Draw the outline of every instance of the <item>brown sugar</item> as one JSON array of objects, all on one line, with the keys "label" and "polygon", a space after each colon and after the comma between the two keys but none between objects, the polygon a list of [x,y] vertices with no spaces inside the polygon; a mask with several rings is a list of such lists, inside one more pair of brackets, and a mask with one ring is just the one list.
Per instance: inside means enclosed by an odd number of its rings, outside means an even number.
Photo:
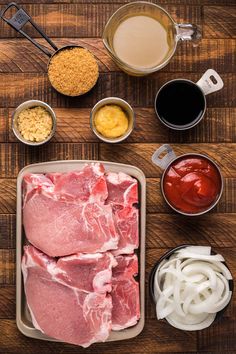
[{"label": "brown sugar", "polygon": [[97,62],[92,54],[86,48],[76,47],[71,47],[73,48],[64,49],[54,56],[52,58],[50,62],[48,71],[49,79],[53,87],[58,91],[63,94],[70,96],[78,96],[83,94],[87,92],[95,85],[99,75],[98,70],[98,66]]}]

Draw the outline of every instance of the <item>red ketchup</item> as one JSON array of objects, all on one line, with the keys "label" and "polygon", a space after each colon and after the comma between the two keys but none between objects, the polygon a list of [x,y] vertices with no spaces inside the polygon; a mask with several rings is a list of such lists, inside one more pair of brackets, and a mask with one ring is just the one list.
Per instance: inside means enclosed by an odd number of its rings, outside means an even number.
[{"label": "red ketchup", "polygon": [[194,156],[187,156],[181,157],[172,163],[165,173],[163,184],[164,192],[167,199],[174,208],[186,213],[198,213],[207,209],[215,202],[219,195],[221,190],[221,178],[218,169],[210,161],[203,157]]}]

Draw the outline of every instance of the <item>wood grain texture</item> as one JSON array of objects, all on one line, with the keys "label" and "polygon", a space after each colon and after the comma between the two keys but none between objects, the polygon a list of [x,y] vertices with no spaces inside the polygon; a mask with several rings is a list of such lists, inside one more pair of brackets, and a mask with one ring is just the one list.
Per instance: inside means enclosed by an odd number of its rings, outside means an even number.
[{"label": "wood grain texture", "polygon": [[9,214],[1,214],[0,217],[0,249],[15,248],[16,242],[16,219],[15,215]]},{"label": "wood grain texture", "polygon": [[[31,148],[22,144],[14,143],[12,144],[0,144],[0,178],[16,177],[20,169],[24,166],[28,164],[47,161],[75,159],[86,159],[111,161],[135,165],[139,166],[148,177],[160,177],[162,173],[160,169],[151,163],[151,157],[154,152],[161,144],[119,144],[115,145],[101,144],[99,146],[100,154],[95,143],[82,144],[78,143],[70,144],[63,144],[53,143],[45,145],[39,148]],[[235,144],[220,144],[220,147],[216,144],[183,144],[181,145],[171,144],[177,156],[186,153],[199,153],[206,154],[216,162],[221,169],[222,173],[225,178],[236,177],[236,168],[234,164],[236,151]]]},{"label": "wood grain texture", "polygon": [[[155,3],[159,5],[166,5],[170,4],[177,5],[222,5],[227,6],[234,5],[236,1],[232,0],[151,0],[153,1],[147,0],[153,3]],[[62,4],[84,4],[88,3],[88,0],[41,0],[40,3],[43,4],[55,4],[53,3]],[[112,0],[90,0],[90,3],[97,4],[105,3],[110,4]],[[131,2],[130,0],[114,0],[113,3],[119,4],[119,6],[121,6],[126,3]],[[32,4],[34,0],[18,0],[17,3],[22,5],[27,4]],[[0,4],[6,4],[6,0],[0,0]]]},{"label": "wood grain texture", "polygon": [[[236,72],[236,45],[234,39],[202,39],[198,46],[194,47],[190,42],[185,42],[179,43],[177,50],[173,58],[167,66],[162,69],[162,72],[195,72],[202,73],[211,67],[220,72]],[[19,39],[4,39],[0,40],[0,72],[11,73],[29,72],[42,73],[47,71],[48,58],[30,43],[27,40],[18,38]],[[65,45],[72,44],[81,45],[85,46],[92,51],[98,61],[100,72],[120,71],[108,54],[103,45],[102,39],[98,38],[56,38],[54,41],[59,48]],[[39,39],[39,43],[43,44],[44,40]],[[211,53],[210,58],[208,53]]]},{"label": "wood grain texture", "polygon": [[[167,350],[171,353],[183,353],[186,348],[186,339],[189,343],[188,352],[195,352],[197,347],[196,342],[196,333],[180,333],[176,330],[170,331],[167,330],[167,324],[163,326],[155,320],[151,319],[148,322],[149,332],[146,327],[143,332],[136,338],[136,344],[135,346],[133,340],[119,341],[114,344],[104,343],[98,343],[90,348],[86,349],[86,353],[91,354],[110,354],[112,349],[112,353],[117,354],[123,353],[126,354],[156,354],[165,352]],[[48,342],[36,340],[31,340],[23,335],[18,331],[14,320],[0,320],[0,348],[0,353],[15,354],[40,354],[43,352],[53,354],[64,353],[68,354],[77,353],[84,353],[84,349],[77,346],[67,345],[69,344]]]},{"label": "wood grain texture", "polygon": [[[139,166],[148,177],[159,177],[162,175],[162,171],[155,165],[151,161],[151,156],[160,145],[161,144],[118,144],[114,146],[107,144],[100,144],[100,152],[99,156],[101,160],[115,161]],[[179,145],[171,144],[171,145],[177,156],[190,152],[195,153],[206,154],[218,164],[224,177],[236,177],[236,167],[234,163],[236,156],[236,144],[183,144]]]},{"label": "wood grain texture", "polygon": [[[115,96],[128,100],[129,103],[135,107],[153,107],[153,105],[157,90],[166,82],[172,79],[184,77],[185,78],[197,82],[202,74],[192,73],[169,73],[159,72],[147,77],[140,78],[128,76],[120,72],[112,72],[110,73],[101,73],[96,86],[87,94],[78,98],[67,97],[59,94],[50,86],[47,74],[37,73],[20,73],[16,75],[11,73],[6,74],[0,73],[0,107],[4,108],[17,106],[24,101],[32,98],[42,100],[55,107],[75,107],[88,108],[93,106],[96,102],[104,97]],[[223,107],[232,108],[236,106],[236,73],[221,74],[224,84],[224,88],[220,91],[208,96],[207,101],[208,107]]]},{"label": "wood grain texture", "polygon": [[[10,319],[14,319],[15,317],[15,309],[16,305],[15,294],[16,296],[15,286],[1,286],[0,289],[0,319],[5,318]],[[1,347],[0,350],[1,352]]]},{"label": "wood grain texture", "polygon": [[[127,142],[162,142],[195,143],[202,142],[229,143],[236,142],[236,108],[208,108],[203,120],[195,127],[184,132],[178,131],[174,131],[165,127],[158,119],[153,108],[134,108],[136,119],[135,129],[127,140]],[[90,125],[90,109],[78,108],[59,108],[55,110],[57,118],[57,128],[56,133],[52,141],[55,142],[74,142],[100,142],[92,131]],[[12,131],[12,127],[11,120],[14,109],[3,110],[2,117],[0,112],[0,121],[5,122],[5,127],[1,130],[5,132],[0,137],[0,142],[19,142]],[[6,122],[7,114],[8,110],[9,122]]]},{"label": "wood grain texture", "polygon": [[[219,6],[205,6],[203,9],[204,22],[204,26],[203,28],[204,32],[204,36],[209,38],[236,38],[236,6],[228,6],[230,7],[224,6],[225,7]],[[235,3],[234,1],[234,5],[236,5]]]},{"label": "wood grain texture", "polygon": [[14,285],[15,283],[15,250],[11,249],[5,250],[7,249],[0,249],[0,287],[3,285]]},{"label": "wood grain texture", "polygon": [[235,233],[236,221],[234,214],[218,214],[214,215],[208,214],[200,217],[197,223],[194,218],[190,218],[179,215],[157,214],[147,214],[147,247],[150,248],[164,248],[162,247],[172,248],[185,243],[197,245],[201,244],[202,245],[212,246],[213,248],[218,247],[231,248],[235,246],[236,242],[236,237]]},{"label": "wood grain texture", "polygon": [[79,144],[57,144],[59,143],[42,145],[41,147],[35,147],[32,149],[31,147],[21,144],[16,143],[12,144],[0,144],[0,154],[1,158],[0,163],[0,177],[16,177],[21,168],[29,164],[34,163],[48,161],[64,160],[77,159],[86,159],[90,160],[98,159],[98,148],[97,144]]},{"label": "wood grain texture", "polygon": [[[142,78],[132,78],[121,72],[106,53],[100,37],[107,20],[118,7],[131,0],[40,0],[19,0],[53,40],[59,47],[68,43],[82,44],[94,53],[99,63],[100,77],[97,85],[90,93],[79,98],[67,98],[57,93],[49,84],[46,72],[47,66],[47,57],[7,26],[0,20],[0,354],[39,354],[44,353],[57,354],[84,353],[84,349],[72,345],[34,340],[26,337],[18,331],[15,321],[15,268],[16,178],[20,169],[30,163],[67,159],[101,159],[126,163],[140,167],[147,176],[146,322],[144,331],[137,338],[125,341],[92,345],[85,353],[114,354],[202,353],[207,354],[236,354],[236,299],[235,295],[222,320],[202,332],[183,332],[155,320],[155,307],[150,298],[148,288],[148,277],[155,262],[169,249],[183,243],[210,245],[225,257],[233,275],[236,280],[236,201],[236,63],[236,0],[153,0],[168,10],[177,22],[197,23],[202,30],[203,38],[196,48],[189,42],[179,43],[175,56],[167,66],[155,74]],[[188,152],[206,153],[221,166],[225,180],[224,192],[218,205],[209,213],[198,218],[187,218],[173,212],[164,201],[160,191],[161,171],[151,163],[151,156],[157,147],[168,142],[173,146],[177,155]],[[208,108],[205,117],[198,126],[185,132],[175,132],[163,126],[156,118],[153,105],[156,92],[166,81],[176,78],[187,78],[196,82],[207,68],[215,68],[223,78],[225,89],[207,97]],[[58,123],[56,135],[49,144],[38,148],[31,148],[18,143],[11,130],[11,114],[20,103],[31,98],[43,100],[50,104],[56,112]],[[98,100],[108,96],[116,96],[126,99],[134,108],[136,116],[136,126],[134,131],[124,143],[116,145],[101,144],[89,127],[89,114],[92,107]],[[36,37],[39,42],[44,43],[33,30],[29,28],[29,33]],[[0,0],[0,10],[6,1]]]},{"label": "wood grain texture", "polygon": [[[24,8],[51,38],[56,37],[66,37],[70,38],[77,37],[101,37],[105,25],[112,13],[121,6],[123,2],[121,3],[114,2],[110,3],[100,2],[102,3],[94,3],[88,2],[83,4],[73,3],[51,3],[45,2],[45,4],[24,4]],[[205,3],[195,2],[195,6],[187,5],[178,4],[172,0],[174,4],[168,3],[163,3],[163,7],[167,10],[176,22],[181,23],[194,23],[203,26],[203,34],[204,38],[235,38],[236,34],[235,21],[235,6],[207,6],[201,7],[196,5],[203,5]],[[17,36],[13,29],[9,29],[7,25],[1,21],[0,28],[2,38],[13,38]],[[30,26],[26,25],[27,33],[35,37],[39,37],[39,34]],[[229,0],[228,5],[235,5],[234,0]],[[212,5],[221,5],[215,0]],[[203,10],[203,17],[201,12]]]},{"label": "wood grain texture", "polygon": [[[57,4],[42,4],[34,3],[24,5],[24,9],[31,15],[34,20],[46,33],[50,38],[57,37],[101,37],[105,25],[109,18],[121,5],[113,2],[107,3],[94,4],[90,2],[83,4]],[[201,6],[164,5],[164,7],[171,15],[174,19],[180,23],[184,22],[191,23],[201,24]],[[18,36],[7,24],[2,21],[0,23],[0,32],[2,38],[12,38]],[[41,37],[28,23],[25,27],[28,34],[37,37]]]}]

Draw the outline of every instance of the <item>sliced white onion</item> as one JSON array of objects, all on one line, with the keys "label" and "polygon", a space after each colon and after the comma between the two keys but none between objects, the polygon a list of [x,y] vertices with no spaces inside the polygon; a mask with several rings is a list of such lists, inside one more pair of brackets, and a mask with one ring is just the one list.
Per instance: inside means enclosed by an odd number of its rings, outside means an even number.
[{"label": "sliced white onion", "polygon": [[[189,246],[183,249],[187,250],[185,249],[187,248],[188,252],[195,253],[193,254],[206,255],[210,255],[211,253],[211,247],[209,246]],[[182,249],[179,250],[179,251],[176,252],[180,252],[184,250]]]},{"label": "sliced white onion", "polygon": [[201,330],[208,327],[212,324],[214,320],[216,315],[214,314],[209,314],[206,318],[206,319],[201,322],[194,324],[185,324],[181,322],[174,320],[169,315],[166,319],[172,326],[182,330],[188,331],[192,331]]},{"label": "sliced white onion", "polygon": [[179,250],[172,254],[168,260],[163,260],[157,269],[154,278],[154,293],[156,301],[156,307],[157,319],[165,319],[172,325],[177,328],[185,330],[200,330],[209,326],[214,320],[217,313],[227,306],[231,298],[232,294],[229,287],[229,280],[233,278],[228,268],[223,264],[224,258],[220,255],[211,255],[211,247],[191,246]]},{"label": "sliced white onion", "polygon": [[186,251],[181,251],[183,252],[179,252],[178,258],[190,258],[199,260],[212,261],[216,261],[223,262],[224,260],[223,256],[219,255],[220,254],[214,255],[199,255]]}]

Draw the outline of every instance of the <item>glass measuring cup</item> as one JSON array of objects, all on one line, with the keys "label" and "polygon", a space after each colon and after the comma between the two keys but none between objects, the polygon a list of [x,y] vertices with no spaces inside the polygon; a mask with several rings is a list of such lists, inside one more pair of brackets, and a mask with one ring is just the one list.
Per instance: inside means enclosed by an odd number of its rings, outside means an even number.
[{"label": "glass measuring cup", "polygon": [[[47,69],[48,71],[52,58],[60,52],[66,49],[81,48],[86,49],[93,57],[96,63],[96,61],[92,53],[88,49],[83,46],[79,45],[68,45],[58,48],[53,42],[42,30],[33,20],[27,12],[22,8],[15,3],[13,2],[8,4],[4,10],[0,13],[0,17],[4,21],[15,30],[21,34],[45,54],[50,58],[48,64]],[[23,27],[29,22],[43,38],[44,38],[54,51],[53,53],[46,47],[41,45],[34,39],[30,37],[27,33],[23,31]],[[5,15],[10,9],[18,10],[9,18],[5,17]],[[49,80],[54,89],[63,94],[66,93],[59,91],[59,89],[55,87],[50,77],[49,72],[48,74]],[[82,93],[81,94],[85,94],[87,92],[92,89],[92,88],[96,83],[98,78],[98,74],[96,79],[93,83],[93,86],[90,86],[88,90]],[[69,94],[65,94],[68,96],[80,96],[80,94]]]},{"label": "glass measuring cup", "polygon": [[[122,70],[131,75],[142,76],[152,73],[159,70],[168,64],[175,52],[179,40],[185,41],[186,40],[199,40],[201,36],[199,28],[195,25],[191,24],[176,24],[167,11],[158,5],[149,2],[141,1],[129,3],[119,8],[111,17],[106,24],[103,34],[103,42],[105,47],[115,62]],[[129,18],[136,16],[146,16],[158,21],[163,26],[167,33],[167,38],[169,49],[164,58],[156,65],[148,68],[129,64],[118,57],[114,49],[113,41],[116,30],[121,23]]]}]

